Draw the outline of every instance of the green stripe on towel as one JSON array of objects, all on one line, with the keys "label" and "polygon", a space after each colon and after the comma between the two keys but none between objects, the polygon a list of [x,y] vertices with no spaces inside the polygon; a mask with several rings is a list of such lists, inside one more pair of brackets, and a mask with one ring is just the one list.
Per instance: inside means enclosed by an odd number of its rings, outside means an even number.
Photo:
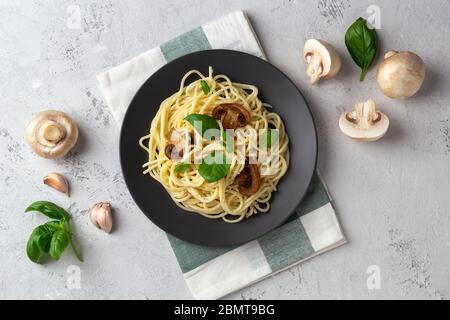
[{"label": "green stripe on towel", "polygon": [[202,28],[198,26],[198,28],[186,33],[171,40],[167,42],[160,46],[162,52],[166,61],[169,62],[177,58],[192,52],[210,49],[212,48]]},{"label": "green stripe on towel", "polygon": [[258,239],[258,241],[265,256],[273,272],[280,270],[313,254],[314,250],[306,233],[301,223],[299,218],[298,218],[272,231]]},{"label": "green stripe on towel", "polygon": [[317,173],[314,174],[306,195],[298,207],[297,206],[296,212],[298,216],[302,216],[319,208],[330,202],[327,191],[323,183]]},{"label": "green stripe on towel", "polygon": [[168,238],[176,256],[183,274],[184,273],[188,272],[217,257],[222,255],[231,250],[235,249],[237,246],[220,247],[216,247],[202,246],[190,243],[179,239],[167,233]]}]

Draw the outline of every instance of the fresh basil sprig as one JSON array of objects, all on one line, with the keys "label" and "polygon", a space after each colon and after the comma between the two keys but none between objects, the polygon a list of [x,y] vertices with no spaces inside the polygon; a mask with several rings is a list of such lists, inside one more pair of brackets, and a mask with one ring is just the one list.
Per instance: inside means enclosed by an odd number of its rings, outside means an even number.
[{"label": "fresh basil sprig", "polygon": [[[204,137],[205,132],[210,129],[215,129],[220,130],[219,124],[218,124],[217,120],[208,115],[202,114],[190,114],[184,119],[186,120],[190,123],[201,136]],[[197,125],[201,124],[201,128]]]},{"label": "fresh basil sprig", "polygon": [[361,68],[360,81],[364,80],[365,76],[373,62],[375,58],[378,46],[376,32],[374,28],[369,28],[366,20],[360,17],[349,27],[345,35],[345,44],[354,62]]},{"label": "fresh basil sprig", "polygon": [[46,201],[38,201],[31,204],[24,212],[37,211],[54,220],[46,223],[35,228],[29,238],[26,249],[29,259],[36,263],[42,263],[45,256],[49,254],[53,260],[58,260],[66,248],[70,245],[74,253],[79,261],[83,261],[80,254],[73,241],[73,235],[70,222],[71,216],[67,211],[53,203]]},{"label": "fresh basil sprig", "polygon": [[206,81],[204,80],[200,80],[200,84],[203,92],[206,96],[210,91],[210,88]]},{"label": "fresh basil sprig", "polygon": [[204,158],[198,169],[199,174],[209,183],[215,182],[225,177],[229,173],[230,164],[227,164],[227,159],[224,153],[219,151],[217,153],[213,152]]}]

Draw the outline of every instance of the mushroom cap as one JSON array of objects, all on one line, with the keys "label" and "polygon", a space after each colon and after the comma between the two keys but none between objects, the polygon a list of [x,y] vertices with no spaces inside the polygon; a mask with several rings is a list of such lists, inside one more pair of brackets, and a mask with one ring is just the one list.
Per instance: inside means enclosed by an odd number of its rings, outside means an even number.
[{"label": "mushroom cap", "polygon": [[378,68],[377,75],[377,81],[382,92],[388,97],[396,99],[403,99],[408,98],[416,94],[421,87],[425,78],[426,68],[422,59],[417,54],[407,51],[400,52],[390,51],[385,56],[385,58]]},{"label": "mushroom cap", "polygon": [[306,62],[309,62],[308,57],[315,54],[319,54],[321,57],[321,64],[323,69],[321,78],[327,79],[333,77],[340,71],[341,65],[341,59],[339,53],[335,50],[333,46],[327,42],[323,40],[313,39],[308,39],[305,44],[303,51],[303,55]]},{"label": "mushroom cap", "polygon": [[[354,112],[346,112],[342,113],[339,122],[339,127],[344,134],[356,140],[365,141],[376,141],[383,137],[386,133],[389,127],[389,118],[383,113],[375,109],[375,104],[372,99],[364,103],[358,104]],[[376,117],[374,121],[370,119],[366,122],[360,119],[355,121],[355,112],[358,116],[362,115],[367,115],[369,112]],[[358,107],[361,110],[359,115],[358,114]],[[363,107],[368,107],[364,109]],[[364,125],[361,124],[364,122]]]},{"label": "mushroom cap", "polygon": [[32,119],[28,125],[26,131],[26,139],[32,150],[42,157],[50,159],[60,158],[64,156],[73,148],[77,141],[78,137],[78,129],[73,119],[64,112],[53,110],[47,110],[37,113]]}]

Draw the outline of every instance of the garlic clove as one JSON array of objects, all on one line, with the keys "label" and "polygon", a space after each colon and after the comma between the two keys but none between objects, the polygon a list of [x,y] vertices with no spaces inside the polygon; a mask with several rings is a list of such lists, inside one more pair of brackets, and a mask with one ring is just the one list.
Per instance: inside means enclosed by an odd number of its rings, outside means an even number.
[{"label": "garlic clove", "polygon": [[112,229],[112,208],[110,204],[105,202],[101,202],[96,204],[91,208],[90,213],[90,221],[98,228],[106,232],[106,233],[110,233]]},{"label": "garlic clove", "polygon": [[50,173],[43,178],[43,183],[56,190],[65,194],[69,197],[69,184],[66,178],[62,175],[58,173]]}]

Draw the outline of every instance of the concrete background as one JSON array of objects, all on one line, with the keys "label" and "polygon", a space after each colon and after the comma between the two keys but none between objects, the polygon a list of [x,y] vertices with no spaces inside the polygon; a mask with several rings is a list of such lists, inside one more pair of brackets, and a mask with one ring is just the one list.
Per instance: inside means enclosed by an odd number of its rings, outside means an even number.
[{"label": "concrete background", "polygon": [[[328,186],[348,239],[349,244],[229,296],[233,299],[290,299],[337,298],[376,299],[389,298],[446,299],[450,297],[450,165],[450,124],[449,117],[450,83],[449,44],[448,40],[450,4],[446,1],[360,1],[338,0],[304,1],[206,1],[202,0],[164,1],[135,0],[131,1],[62,1],[0,0],[0,298],[66,299],[93,298],[158,298],[190,299],[190,295],[165,235],[138,210],[126,189],[120,172],[118,154],[118,130],[98,90],[94,75],[185,31],[236,9],[242,9],[247,12],[270,60],[290,76],[304,93],[313,111],[318,127],[320,150],[318,166]],[[382,53],[390,48],[415,51],[426,61],[428,74],[423,88],[416,97],[402,102],[383,97],[377,87],[373,69],[362,84],[358,80],[359,71],[346,52],[343,39],[346,28],[359,16],[368,17],[366,10],[370,4],[381,8],[381,28],[378,32]],[[42,266],[32,264],[25,255],[26,241],[33,228],[46,219],[36,214],[23,214],[24,208],[33,201],[47,199],[69,208],[74,217],[75,231],[85,262],[78,264],[69,250],[58,263],[50,262]],[[33,154],[24,142],[24,130],[33,113],[48,108],[62,109],[72,115],[80,125],[81,137],[75,150],[66,158],[56,161],[42,159]],[[342,135],[338,128],[338,117],[342,111],[372,96],[391,121],[391,128],[384,140],[374,143],[358,143]],[[300,53],[305,40],[312,37],[325,39],[334,44],[343,57],[343,69],[336,79],[311,87],[308,83]],[[111,201],[115,209],[115,230],[110,236],[98,231],[88,221],[88,208],[97,201]],[[65,174],[71,182],[72,196],[68,199],[42,184],[42,177],[53,170]],[[71,290],[66,287],[69,265],[81,265],[81,290]],[[380,266],[381,290],[368,290],[366,269],[372,265]],[[74,29],[70,19],[71,4],[79,7],[81,14],[80,29]]]}]

